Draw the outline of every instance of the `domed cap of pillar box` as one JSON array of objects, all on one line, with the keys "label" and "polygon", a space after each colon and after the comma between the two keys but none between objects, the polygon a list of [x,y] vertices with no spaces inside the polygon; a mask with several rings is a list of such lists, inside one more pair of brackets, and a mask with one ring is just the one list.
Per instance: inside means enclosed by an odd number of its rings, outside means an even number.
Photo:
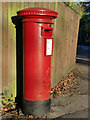
[{"label": "domed cap of pillar box", "polygon": [[43,8],[41,8],[37,7],[39,8],[35,7],[33,8],[29,8],[18,11],[17,14],[20,16],[46,16],[50,17],[57,18],[58,13],[55,11],[49,9]]}]

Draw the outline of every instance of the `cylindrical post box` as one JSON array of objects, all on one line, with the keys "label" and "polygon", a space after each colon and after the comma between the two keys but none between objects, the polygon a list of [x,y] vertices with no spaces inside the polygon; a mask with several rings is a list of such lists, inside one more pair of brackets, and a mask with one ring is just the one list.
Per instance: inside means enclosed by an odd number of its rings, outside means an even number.
[{"label": "cylindrical post box", "polygon": [[24,114],[30,114],[34,115],[41,116],[45,114],[50,111],[50,103],[51,105],[50,98],[50,93],[51,75],[51,59],[53,48],[53,38],[51,37],[53,33],[53,31],[52,24],[53,24],[52,20],[57,17],[57,12],[48,9],[42,8],[29,8],[27,9],[21,10],[16,13],[20,16],[21,16],[23,24],[23,67],[23,74],[24,72],[23,79],[24,88],[23,103],[22,110]]}]

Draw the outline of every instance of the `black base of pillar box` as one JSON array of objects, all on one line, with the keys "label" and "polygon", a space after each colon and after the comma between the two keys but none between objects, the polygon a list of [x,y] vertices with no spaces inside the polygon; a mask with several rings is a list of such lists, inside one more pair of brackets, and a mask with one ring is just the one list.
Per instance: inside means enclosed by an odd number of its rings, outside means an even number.
[{"label": "black base of pillar box", "polygon": [[38,116],[39,117],[44,115],[48,113],[49,111],[50,113],[51,103],[51,99],[46,100],[42,101],[30,101],[23,99],[22,111],[25,115],[29,115]]}]

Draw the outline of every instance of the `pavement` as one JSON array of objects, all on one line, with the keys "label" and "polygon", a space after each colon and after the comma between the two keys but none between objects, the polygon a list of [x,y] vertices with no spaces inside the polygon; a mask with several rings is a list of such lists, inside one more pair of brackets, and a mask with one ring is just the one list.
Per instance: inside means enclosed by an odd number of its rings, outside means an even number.
[{"label": "pavement", "polygon": [[90,118],[89,114],[90,112],[90,108],[88,104],[89,100],[89,96],[90,97],[88,93],[89,93],[89,91],[88,86],[90,85],[89,76],[89,63],[90,61],[89,56],[88,54],[90,50],[88,46],[78,46],[76,61],[75,67],[79,69],[81,73],[81,75],[79,79],[78,77],[76,81],[80,84],[79,85],[80,90],[78,94],[74,94],[71,96],[67,94],[65,95],[60,95],[57,97],[52,99],[51,110],[51,111],[47,116],[47,118]]},{"label": "pavement", "polygon": [[[54,97],[56,98],[51,97],[51,109],[50,113],[49,113],[46,115],[41,118],[44,118],[60,119],[62,118],[88,118],[88,119],[90,118],[89,114],[90,112],[90,108],[88,104],[90,95],[89,96],[89,91],[88,86],[90,85],[89,74],[89,62],[90,62],[88,54],[90,49],[87,48],[89,47],[83,46],[78,46],[76,61],[75,68],[75,72],[79,72],[80,71],[80,77],[77,77],[76,80],[78,83],[79,92],[78,92],[75,94],[59,94],[61,95]],[[77,71],[78,69],[79,71]],[[4,117],[5,119],[5,116]]]}]

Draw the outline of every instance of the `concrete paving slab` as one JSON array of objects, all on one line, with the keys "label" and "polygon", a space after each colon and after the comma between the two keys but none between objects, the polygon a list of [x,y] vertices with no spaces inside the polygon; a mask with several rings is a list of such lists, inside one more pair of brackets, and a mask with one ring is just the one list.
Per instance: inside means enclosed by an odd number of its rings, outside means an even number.
[{"label": "concrete paving slab", "polygon": [[78,111],[74,113],[62,116],[62,118],[88,118],[88,109],[82,111]]},{"label": "concrete paving slab", "polygon": [[72,95],[70,98],[70,95],[61,95],[56,98],[52,99],[51,111],[53,112],[50,112],[47,116],[47,118],[54,118],[59,117],[66,114],[71,113],[75,113],[73,112],[84,110],[88,108],[88,95]]}]

